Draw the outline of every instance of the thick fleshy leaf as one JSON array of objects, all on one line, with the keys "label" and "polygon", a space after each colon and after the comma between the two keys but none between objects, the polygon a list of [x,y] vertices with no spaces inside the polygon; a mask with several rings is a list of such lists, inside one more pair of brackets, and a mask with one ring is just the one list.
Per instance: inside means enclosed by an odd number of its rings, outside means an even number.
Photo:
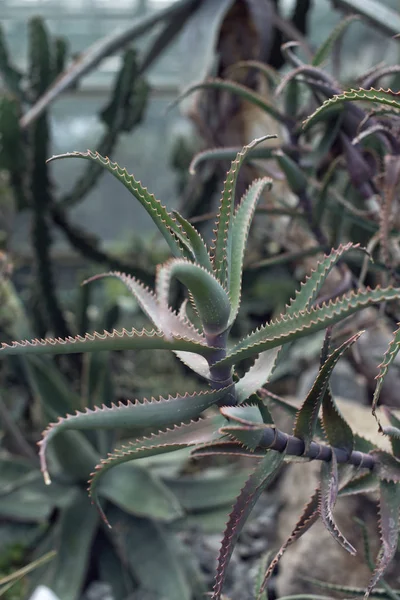
[{"label": "thick fleshy leaf", "polygon": [[391,90],[377,89],[372,88],[367,91],[361,88],[357,90],[353,89],[346,91],[334,96],[323,102],[323,104],[303,122],[303,128],[307,129],[311,126],[321,121],[326,119],[327,115],[331,117],[333,111],[340,111],[344,103],[353,101],[364,101],[387,105],[393,108],[400,110],[400,92],[395,92]]},{"label": "thick fleshy leaf", "polygon": [[380,479],[393,482],[400,483],[400,459],[398,459],[392,455],[384,451],[378,450],[372,450],[370,453],[376,458],[377,464],[374,470]]},{"label": "thick fleshy leaf", "polygon": [[294,297],[289,303],[285,314],[293,314],[311,308],[316,300],[320,291],[330,272],[335,265],[342,259],[345,254],[354,249],[359,249],[359,244],[354,245],[351,242],[340,246],[329,254],[324,256],[323,260],[319,261],[315,269],[306,277],[305,281],[301,283],[300,289],[296,293]]},{"label": "thick fleshy leaf", "polygon": [[87,152],[74,152],[57,155],[50,158],[48,162],[59,159],[66,158],[77,158],[89,160],[101,165],[105,169],[109,172],[128,189],[131,194],[139,201],[151,217],[169,245],[171,250],[175,256],[186,256],[181,244],[178,240],[182,239],[182,230],[180,226],[174,218],[154,195],[148,192],[145,187],[123,168],[116,163],[111,161],[106,157],[101,156],[99,153],[88,150]]},{"label": "thick fleshy leaf", "polygon": [[[228,294],[211,272],[198,265],[183,259],[171,259],[159,269],[157,273],[156,290],[161,312],[168,309],[168,298],[172,278],[175,277],[185,285],[191,294],[205,331],[212,335],[218,335],[227,329],[229,316],[231,308]],[[163,320],[162,324],[165,332],[169,334],[167,330],[168,324]]]},{"label": "thick fleshy leaf", "polygon": [[[195,174],[198,166],[205,161],[234,160],[241,148],[236,146],[230,147],[222,147],[210,148],[200,152],[195,155],[192,160],[189,167],[189,171],[191,175]],[[245,157],[244,162],[247,162],[253,159],[272,159],[276,148],[274,147],[262,147],[253,149]]]},{"label": "thick fleshy leaf", "polygon": [[51,354],[64,354],[88,352],[142,349],[163,349],[175,351],[193,352],[207,357],[214,349],[204,343],[198,342],[179,336],[170,336],[166,338],[161,332],[143,330],[139,331],[133,329],[129,330],[125,329],[120,330],[89,333],[84,336],[79,336],[64,338],[51,338],[15,341],[10,344],[2,343],[0,350],[0,355]]},{"label": "thick fleshy leaf", "polygon": [[371,472],[367,472],[360,476],[356,477],[352,479],[343,486],[339,491],[339,497],[343,496],[369,492],[374,491],[379,487],[379,479],[375,473]]},{"label": "thick fleshy leaf", "polygon": [[281,348],[277,347],[261,353],[250,368],[236,384],[235,389],[238,403],[245,402],[252,394],[257,392],[263,386],[268,382],[276,366],[279,353],[280,353]]},{"label": "thick fleshy leaf", "polygon": [[173,493],[163,484],[159,478],[152,475],[150,470],[137,465],[120,464],[114,469],[104,474],[97,489],[98,495],[102,496],[130,514],[140,517],[154,518],[161,521],[170,522],[184,516],[182,508]]},{"label": "thick fleshy leaf", "polygon": [[182,318],[172,311],[167,308],[160,317],[160,308],[155,295],[149,288],[132,276],[123,273],[111,271],[111,272],[98,274],[83,282],[86,284],[105,277],[114,277],[121,281],[133,295],[146,315],[147,315],[158,330],[162,331],[163,318],[167,322],[168,328],[173,334],[204,343],[204,338],[187,319]]},{"label": "thick fleshy leaf", "polygon": [[294,194],[299,195],[305,192],[308,186],[308,181],[302,169],[297,164],[297,163],[281,150],[277,150],[275,153],[275,157],[281,169],[285,176],[287,183]]},{"label": "thick fleshy leaf", "polygon": [[176,426],[172,429],[168,429],[157,434],[142,438],[116,449],[98,464],[89,481],[89,494],[97,506],[104,520],[108,522],[98,500],[98,488],[102,477],[111,469],[126,462],[146,457],[168,453],[195,445],[201,443],[207,442],[217,435],[217,430],[214,431],[213,422],[211,418],[189,423],[189,424]]},{"label": "thick fleshy leaf", "polygon": [[300,338],[304,336],[321,330],[366,307],[382,302],[400,298],[400,288],[378,288],[368,289],[346,295],[334,301],[291,315],[285,315],[259,328],[242,340],[229,352],[225,358],[217,362],[216,366],[228,366],[266,350]]},{"label": "thick fleshy leaf", "polygon": [[312,66],[318,66],[322,64],[329,56],[334,46],[337,41],[343,34],[352,23],[359,20],[359,17],[356,15],[350,15],[340,21],[338,25],[336,26],[328,37],[321,45],[317,50],[314,55],[312,62]]},{"label": "thick fleshy leaf", "polygon": [[354,556],[357,552],[354,548],[343,535],[338,528],[333,518],[332,511],[337,499],[339,486],[338,475],[337,462],[335,453],[332,453],[332,459],[328,462],[322,462],[321,467],[321,478],[320,497],[319,510],[322,521],[328,531],[337,542],[347,551]]},{"label": "thick fleshy leaf", "polygon": [[227,439],[223,439],[225,440],[208,443],[195,448],[190,454],[194,457],[201,457],[218,455],[239,456],[254,458],[265,457],[265,449],[257,449],[253,451],[246,448],[239,442],[232,441]]},{"label": "thick fleshy leaf", "polygon": [[[220,431],[222,435],[227,435],[235,441],[239,441],[243,446],[245,448],[253,452],[260,446],[264,436],[265,429],[267,428],[272,429],[265,424],[253,424],[236,425],[228,425],[221,427]],[[266,452],[265,448],[264,452]]]},{"label": "thick fleshy leaf", "polygon": [[213,591],[212,600],[220,600],[223,586],[226,574],[226,570],[236,542],[241,530],[256,502],[261,494],[274,479],[284,462],[284,452],[280,453],[269,451],[264,458],[260,460],[256,468],[247,481],[236,501],[228,520],[221,545],[221,549],[219,553],[217,571]]},{"label": "thick fleshy leaf", "polygon": [[201,266],[206,269],[212,271],[212,265],[210,256],[206,245],[201,235],[200,234],[191,223],[176,211],[171,211],[181,226],[191,245],[195,261]]},{"label": "thick fleshy leaf", "polygon": [[390,423],[390,426],[384,427],[382,428],[382,432],[390,437],[393,453],[396,458],[400,459],[400,419],[390,410],[386,407],[383,407],[384,412]]},{"label": "thick fleshy leaf", "polygon": [[189,421],[198,417],[206,409],[225,397],[231,391],[232,386],[215,391],[207,391],[164,398],[131,402],[114,404],[109,407],[104,405],[100,408],[86,409],[84,413],[78,411],[73,415],[67,415],[63,418],[59,418],[58,422],[50,424],[43,434],[43,438],[40,442],[40,451],[41,467],[46,483],[50,482],[46,461],[46,449],[49,442],[60,432],[68,430],[81,430],[103,428],[107,429],[120,428],[140,429],[146,427],[167,427],[179,422]]},{"label": "thick fleshy leaf", "polygon": [[[225,181],[215,227],[215,241],[211,249],[214,268],[216,275],[223,285],[227,284],[227,289],[230,289],[231,264],[233,248],[233,238],[232,231],[234,215],[236,183],[240,168],[249,152],[260,143],[274,136],[266,136],[254,140],[240,151],[232,162]],[[237,269],[235,269],[235,274],[237,278]],[[236,227],[240,227],[240,223]]]},{"label": "thick fleshy leaf", "polygon": [[379,398],[386,374],[390,365],[395,359],[400,349],[400,327],[394,332],[394,336],[389,345],[384,355],[382,363],[379,366],[379,372],[376,378],[377,382],[373,397],[372,407],[372,411],[376,418],[376,409]]},{"label": "thick fleshy leaf", "polygon": [[347,349],[359,339],[361,333],[357,333],[345,342],[330,355],[320,369],[315,381],[308,395],[298,413],[294,428],[294,435],[299,438],[304,440],[305,445],[306,452],[315,435],[319,412],[323,398],[327,389],[332,371],[339,359]]},{"label": "thick fleshy leaf", "polygon": [[376,567],[366,591],[365,599],[372,593],[373,589],[379,581],[396,553],[399,535],[400,505],[400,483],[382,480],[380,484],[380,527],[382,547],[379,553]]},{"label": "thick fleshy leaf", "polygon": [[328,441],[331,446],[344,449],[350,455],[354,448],[354,439],[352,429],[343,416],[334,399],[328,384],[322,399],[322,421],[324,430]]},{"label": "thick fleshy leaf", "polygon": [[231,420],[237,423],[245,425],[262,424],[263,420],[261,413],[257,405],[245,405],[243,404],[239,406],[224,406],[220,407],[220,412],[226,419]]},{"label": "thick fleshy leaf", "polygon": [[250,227],[258,201],[265,189],[270,189],[272,185],[272,180],[267,177],[253,182],[242,199],[234,215],[232,225],[228,230],[228,235],[226,243],[228,250],[230,249],[230,254],[228,258],[228,269],[229,295],[231,303],[231,311],[229,319],[230,326],[235,321],[240,306],[243,266],[244,258]]},{"label": "thick fleshy leaf", "polygon": [[319,518],[319,513],[318,509],[319,505],[320,493],[319,489],[317,489],[305,507],[295,527],[292,532],[271,561],[267,569],[261,586],[259,591],[258,600],[259,600],[266,587],[269,580],[273,574],[280,560],[288,547],[305,533]]}]

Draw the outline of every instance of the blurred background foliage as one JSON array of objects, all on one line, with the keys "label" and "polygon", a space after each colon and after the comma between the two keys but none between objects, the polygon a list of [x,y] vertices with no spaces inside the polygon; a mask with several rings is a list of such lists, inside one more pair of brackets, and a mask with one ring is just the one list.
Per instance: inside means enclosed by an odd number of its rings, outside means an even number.
[{"label": "blurred background foliage", "polygon": [[[3,253],[0,268],[0,332],[2,341],[24,337],[63,336],[87,331],[147,325],[131,297],[114,280],[75,291],[86,276],[111,268],[125,270],[152,284],[155,265],[167,255],[165,246],[154,242],[153,223],[110,177],[80,161],[59,161],[46,166],[45,159],[53,154],[89,148],[108,155],[129,170],[169,206],[201,224],[204,235],[210,236],[208,225],[232,150],[258,136],[276,132],[277,144],[297,160],[308,177],[321,181],[312,191],[315,221],[302,228],[304,204],[297,202],[289,171],[274,161],[254,161],[241,172],[238,194],[243,192],[252,178],[266,172],[276,178],[271,200],[259,210],[249,248],[246,287],[238,334],[280,312],[319,252],[352,238],[374,248],[381,212],[363,204],[357,185],[346,177],[346,165],[341,164],[332,182],[339,200],[322,225],[330,239],[317,238],[323,216],[321,195],[330,161],[344,153],[336,147],[329,155],[335,132],[326,143],[327,164],[320,164],[312,137],[301,138],[293,129],[250,101],[223,89],[203,89],[170,106],[189,86],[211,77],[232,79],[301,123],[313,106],[306,93],[289,84],[280,98],[274,96],[280,77],[296,69],[296,58],[281,45],[295,39],[305,65],[348,13],[360,15],[348,34],[340,35],[319,67],[344,90],[375,65],[396,65],[399,61],[400,14],[397,0],[176,0],[0,0],[0,245]],[[2,362],[0,366],[0,578],[55,549],[58,555],[10,589],[7,581],[0,590],[8,598],[25,598],[39,582],[49,585],[61,600],[101,597],[96,585],[103,583],[110,598],[186,600],[203,597],[213,565],[206,551],[188,554],[186,544],[200,543],[187,532],[199,531],[210,536],[222,532],[227,512],[247,473],[226,461],[214,465],[188,462],[186,454],[117,471],[102,494],[109,519],[116,525],[110,534],[86,499],[85,481],[98,456],[110,450],[119,436],[79,434],[61,437],[52,457],[58,474],[50,491],[43,485],[34,447],[42,429],[60,414],[94,404],[158,394],[166,382],[171,393],[195,388],[184,368],[161,353],[149,363],[146,353],[127,352],[117,355]],[[295,346],[272,386],[274,392],[296,394],[306,389],[317,365],[321,336]],[[334,392],[364,403],[370,402],[376,362],[367,343],[364,355],[353,354],[332,384]],[[394,241],[370,275],[376,283],[398,276],[398,252]],[[363,317],[371,325],[378,357],[387,344],[390,319],[378,327],[374,311]],[[198,160],[194,176],[188,170],[195,154],[210,148],[228,148],[219,160]],[[255,68],[232,70],[240,61],[257,61],[267,66],[267,78]],[[398,92],[399,75],[395,67],[384,84]],[[352,278],[362,276],[362,263],[346,265]],[[309,160],[301,162],[290,149],[298,143]],[[386,391],[387,401],[399,378],[396,369]],[[386,151],[372,146],[370,154],[382,161]],[[398,136],[398,116],[392,116],[392,137]],[[43,96],[48,101],[36,112]],[[338,281],[326,293],[334,294]],[[238,579],[230,587],[237,591]]]}]

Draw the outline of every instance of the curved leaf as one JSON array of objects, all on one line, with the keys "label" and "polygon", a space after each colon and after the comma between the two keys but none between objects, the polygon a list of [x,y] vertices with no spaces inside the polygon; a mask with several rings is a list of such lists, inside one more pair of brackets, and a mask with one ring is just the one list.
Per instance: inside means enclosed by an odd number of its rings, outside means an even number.
[{"label": "curved leaf", "polygon": [[387,105],[396,109],[400,109],[400,92],[393,92],[392,90],[376,89],[372,88],[368,90],[360,89],[356,90],[352,89],[336,95],[323,102],[323,104],[303,122],[303,128],[306,129],[322,120],[325,120],[327,113],[331,117],[332,111],[341,110],[343,103],[351,101],[365,101]]},{"label": "curved leaf", "polygon": [[257,180],[252,183],[246,193],[242,198],[233,218],[232,225],[228,231],[228,235],[226,244],[228,249],[230,248],[230,256],[227,267],[228,269],[229,295],[231,304],[231,310],[229,320],[229,326],[235,321],[240,306],[243,266],[244,258],[250,227],[258,201],[266,188],[270,189],[272,185],[272,180],[268,177]]},{"label": "curved leaf", "polygon": [[273,558],[268,567],[264,576],[263,581],[258,594],[257,600],[259,600],[266,587],[269,580],[283,555],[288,547],[299,538],[318,520],[319,516],[318,506],[319,506],[320,491],[317,489],[305,507],[295,527],[290,535]]},{"label": "curved leaf", "polygon": [[314,55],[312,62],[312,66],[318,66],[326,60],[331,52],[335,44],[338,40],[352,23],[360,20],[359,15],[349,15],[340,21],[338,25],[336,26],[328,37],[321,45],[317,50]]},{"label": "curved leaf", "polygon": [[59,418],[58,422],[50,424],[44,432],[42,439],[39,443],[40,447],[40,453],[41,467],[46,483],[50,483],[46,460],[46,449],[49,442],[62,431],[73,429],[81,430],[102,428],[111,429],[119,427],[140,429],[146,427],[166,427],[178,422],[182,422],[197,418],[206,409],[225,397],[231,391],[232,386],[215,391],[207,391],[190,394],[171,396],[164,398],[131,402],[114,404],[109,407],[105,405],[91,409],[86,408],[85,412],[76,411],[75,415],[67,415],[63,418]]},{"label": "curved leaf", "polygon": [[89,160],[99,164],[108,171],[129,190],[129,191],[142,205],[148,213],[164,237],[174,255],[179,256],[186,255],[179,242],[182,238],[183,231],[177,222],[167,210],[155,196],[147,191],[145,187],[123,168],[116,163],[111,161],[106,157],[101,156],[98,152],[93,152],[88,150],[85,152],[74,152],[57,155],[50,158],[47,162],[65,158],[77,158]]},{"label": "curved leaf", "polygon": [[84,281],[83,285],[105,277],[114,277],[120,280],[134,296],[145,313],[157,328],[162,331],[162,323],[164,318],[167,323],[168,328],[173,334],[197,341],[201,342],[205,342],[204,338],[188,320],[180,317],[170,309],[164,311],[162,319],[160,316],[160,308],[155,295],[150,289],[139,281],[134,277],[120,272],[110,271],[112,272],[98,274]]},{"label": "curved leaf", "polygon": [[277,347],[261,353],[256,359],[254,363],[238,382],[237,382],[235,387],[237,400],[239,404],[245,401],[254,393],[264,386],[269,380],[276,366],[281,347]]},{"label": "curved leaf", "polygon": [[321,330],[366,307],[382,302],[400,298],[400,288],[378,288],[368,289],[348,294],[328,303],[291,315],[285,315],[261,327],[250,334],[240,342],[229,352],[225,358],[216,363],[216,367],[233,365],[239,361],[252,356],[268,349]]},{"label": "curved leaf", "polygon": [[[231,309],[228,294],[211,272],[200,266],[183,259],[171,259],[158,270],[156,284],[157,296],[162,310],[168,308],[168,298],[171,280],[174,276],[187,287],[194,300],[196,308],[206,333],[213,335],[218,335],[226,330]],[[165,330],[167,324],[163,321],[163,329]]]},{"label": "curved leaf", "polygon": [[216,220],[215,231],[215,240],[211,248],[211,253],[213,257],[213,263],[216,274],[222,284],[227,284],[227,288],[230,289],[230,283],[229,278],[231,274],[230,268],[232,257],[232,251],[233,237],[232,232],[234,212],[236,184],[239,171],[242,164],[246,156],[252,149],[262,142],[275,136],[268,135],[254,140],[249,144],[241,149],[232,162],[225,181],[219,206],[219,212]]},{"label": "curved leaf", "polygon": [[260,460],[254,471],[250,476],[237,499],[228,520],[224,534],[218,559],[218,564],[213,591],[212,600],[220,600],[223,586],[226,574],[226,570],[236,542],[241,530],[256,502],[261,494],[265,489],[274,479],[284,462],[284,453],[269,451],[264,458]]},{"label": "curved leaf", "polygon": [[400,483],[382,480],[380,484],[380,528],[382,545],[378,557],[378,561],[374,572],[366,590],[365,599],[370,595],[376,585],[383,575],[387,567],[394,557],[397,549],[399,534],[400,508]]},{"label": "curved leaf", "polygon": [[176,219],[180,224],[190,243],[192,248],[194,257],[197,263],[204,268],[212,272],[212,265],[210,256],[203,238],[193,225],[178,212],[174,210],[172,212]]},{"label": "curved leaf", "polygon": [[177,336],[171,336],[167,339],[163,333],[145,330],[139,331],[134,329],[128,330],[124,329],[120,330],[106,331],[102,333],[95,332],[92,334],[88,333],[83,336],[79,336],[64,338],[51,338],[15,341],[10,344],[1,343],[0,355],[51,354],[63,354],[87,352],[108,351],[143,349],[162,349],[176,351],[193,352],[208,357],[215,349],[203,343]]},{"label": "curved leaf", "polygon": [[327,530],[338,543],[347,551],[354,556],[356,551],[339,530],[333,518],[332,511],[337,499],[338,493],[338,473],[336,456],[333,451],[331,462],[322,462],[321,467],[321,481],[320,496],[319,511],[323,522]]},{"label": "curved leaf", "polygon": [[[195,155],[192,160],[189,167],[189,172],[192,176],[195,174],[198,166],[202,163],[209,160],[234,160],[238,153],[242,148],[236,146],[234,147],[222,147],[210,148],[200,152]],[[276,149],[271,147],[263,147],[261,148],[254,148],[245,157],[244,162],[247,162],[253,159],[271,159]]]},{"label": "curved leaf", "polygon": [[322,400],[322,418],[323,428],[330,446],[344,449],[350,455],[354,448],[354,438],[352,430],[350,426],[344,418],[333,397],[329,386],[328,384]]},{"label": "curved leaf", "polygon": [[313,385],[298,413],[296,419],[293,434],[305,442],[305,451],[306,453],[315,435],[319,412],[323,398],[327,388],[332,371],[338,361],[347,349],[358,340],[362,332],[356,334],[346,341],[329,356],[321,367]]},{"label": "curved leaf", "polygon": [[400,349],[400,326],[394,333],[394,337],[390,342],[388,347],[384,355],[382,363],[379,366],[379,372],[376,378],[377,382],[374,393],[373,398],[372,407],[372,411],[380,426],[379,420],[376,414],[376,409],[379,398],[386,374],[390,365],[395,359]]},{"label": "curved leaf", "polygon": [[391,441],[392,449],[394,456],[398,459],[400,459],[400,419],[396,417],[394,413],[386,407],[383,407],[384,412],[389,421],[392,426],[384,427],[382,429],[382,433],[389,436]]}]

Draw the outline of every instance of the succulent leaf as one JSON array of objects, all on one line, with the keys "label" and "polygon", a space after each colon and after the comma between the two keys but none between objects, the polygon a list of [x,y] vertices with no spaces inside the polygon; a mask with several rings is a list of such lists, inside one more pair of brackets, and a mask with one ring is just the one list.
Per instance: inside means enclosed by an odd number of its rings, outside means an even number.
[{"label": "succulent leaf", "polygon": [[149,288],[132,276],[123,273],[111,271],[111,272],[98,274],[83,282],[83,285],[105,277],[114,277],[120,280],[134,296],[145,314],[147,315],[158,330],[162,331],[162,327],[163,321],[167,323],[168,328],[173,334],[200,342],[205,342],[204,338],[188,320],[181,317],[168,308],[164,311],[162,317],[160,315],[160,308],[155,295]]},{"label": "succulent leaf", "polygon": [[232,225],[228,230],[228,235],[226,244],[228,249],[231,249],[227,267],[228,269],[229,295],[231,303],[231,312],[229,320],[230,325],[235,321],[240,306],[243,266],[244,258],[250,227],[258,201],[266,188],[270,189],[272,185],[272,180],[267,177],[262,179],[254,181],[242,198],[233,218]]},{"label": "succulent leaf", "polygon": [[[204,328],[205,333],[212,335],[219,335],[227,329],[229,316],[231,308],[228,294],[212,273],[199,265],[183,259],[172,259],[158,269],[156,285],[157,295],[162,310],[168,309],[168,298],[171,280],[174,276],[187,287],[193,298],[198,313]],[[167,332],[167,323],[163,320],[163,329]]]},{"label": "succulent leaf", "polygon": [[305,451],[307,451],[315,435],[319,412],[325,392],[326,392],[330,377],[334,367],[345,351],[360,338],[361,333],[357,333],[345,342],[330,355],[322,366],[308,395],[298,413],[294,428],[294,436],[304,440],[305,444]]},{"label": "succulent leaf", "polygon": [[400,483],[391,481],[382,480],[380,483],[380,528],[382,545],[378,557],[377,565],[366,590],[365,599],[372,593],[373,589],[382,577],[387,567],[394,557],[397,549],[399,534],[400,510]]},{"label": "succulent leaf", "polygon": [[265,457],[265,449],[257,449],[253,451],[246,448],[239,442],[236,442],[228,439],[224,439],[221,441],[213,442],[196,447],[191,453],[191,457],[200,457],[220,455],[236,456],[240,456],[254,458]]},{"label": "succulent leaf", "polygon": [[89,494],[99,510],[104,521],[108,524],[105,514],[101,507],[98,497],[98,485],[105,473],[116,466],[120,464],[141,458],[168,453],[212,440],[217,431],[213,427],[213,420],[208,418],[187,424],[176,425],[171,429],[167,429],[151,436],[142,438],[118,448],[111,453],[96,466],[96,470],[92,473],[89,482]]},{"label": "succulent leaf", "polygon": [[338,528],[333,518],[332,511],[337,499],[339,486],[337,462],[335,453],[333,452],[331,462],[322,462],[321,467],[321,479],[320,496],[319,511],[323,522],[327,530],[338,543],[347,551],[354,556],[357,552],[354,548],[343,535]]},{"label": "succulent leaf", "polygon": [[386,415],[391,425],[390,427],[382,427],[382,433],[389,436],[391,441],[392,449],[394,456],[398,459],[400,459],[400,419],[390,410],[386,407],[383,407],[385,415]]},{"label": "succulent leaf", "polygon": [[343,416],[334,399],[328,384],[322,399],[322,418],[323,428],[328,441],[331,446],[344,449],[350,455],[354,448],[354,436],[351,428]]},{"label": "succulent leaf", "polygon": [[189,421],[198,417],[206,409],[225,397],[230,392],[231,386],[215,391],[204,391],[196,393],[172,396],[163,398],[131,402],[114,404],[109,407],[104,405],[100,408],[87,409],[83,412],[78,411],[73,415],[67,415],[63,418],[59,418],[58,422],[50,424],[43,434],[42,440],[39,442],[40,450],[41,467],[46,483],[50,483],[46,460],[46,448],[50,441],[61,432],[69,429],[80,430],[103,428],[110,429],[122,427],[126,428],[139,429],[146,427],[167,427],[173,425],[179,418],[180,422]]},{"label": "succulent leaf", "polygon": [[341,487],[339,491],[339,497],[374,491],[379,487],[379,479],[375,473],[371,472],[367,472],[360,476],[355,477]]},{"label": "succulent leaf", "polygon": [[305,507],[295,527],[292,532],[271,561],[265,573],[262,584],[260,588],[257,600],[259,600],[262,594],[266,588],[267,584],[280,560],[288,547],[305,533],[319,518],[319,513],[318,509],[320,496],[320,490],[317,489]]},{"label": "succulent leaf", "polygon": [[145,187],[123,168],[116,163],[111,161],[106,157],[101,156],[99,153],[88,150],[87,152],[74,152],[62,154],[51,157],[48,161],[66,158],[79,158],[89,160],[98,163],[109,172],[128,189],[128,190],[142,205],[148,213],[162,234],[169,246],[175,256],[186,256],[187,253],[179,240],[182,240],[182,229],[173,217],[155,196],[147,191]]},{"label": "succulent leaf", "polygon": [[213,591],[212,600],[220,600],[223,586],[226,574],[226,570],[237,539],[244,524],[259,497],[263,491],[274,479],[283,464],[284,458],[284,453],[280,453],[269,451],[264,458],[259,461],[257,466],[254,471],[250,476],[237,499],[228,520],[224,534],[218,559],[218,564]]},{"label": "succulent leaf", "polygon": [[163,349],[175,351],[193,352],[205,356],[210,355],[214,349],[205,344],[179,336],[171,336],[167,338],[161,332],[143,330],[139,331],[132,329],[115,330],[111,332],[105,331],[101,333],[96,332],[82,336],[63,338],[51,338],[15,341],[10,344],[2,343],[0,350],[0,354],[7,355],[46,354],[64,354],[85,352],[108,351],[140,349]]},{"label": "succulent leaf", "polygon": [[321,330],[366,307],[385,301],[398,299],[400,295],[400,288],[382,288],[378,287],[373,289],[367,289],[345,295],[334,301],[291,315],[286,314],[254,331],[232,348],[225,358],[216,363],[216,367],[222,366],[233,365],[239,361],[252,356],[268,349]]},{"label": "succulent leaf", "polygon": [[[254,140],[249,144],[239,151],[235,158],[232,162],[225,181],[215,228],[215,241],[211,249],[213,260],[214,269],[218,278],[223,285],[227,284],[227,289],[230,289],[230,283],[229,278],[231,274],[230,269],[232,257],[232,252],[233,236],[232,232],[234,213],[236,184],[239,171],[247,154],[256,146],[267,139],[274,137],[268,135]],[[236,227],[240,227],[240,222]]]},{"label": "succulent leaf", "polygon": [[400,326],[394,333],[394,337],[390,342],[388,347],[384,355],[382,363],[379,366],[379,372],[376,378],[377,382],[373,397],[372,407],[372,411],[380,426],[376,413],[376,409],[379,398],[386,374],[390,365],[395,359],[400,349]]},{"label": "succulent leaf", "polygon": [[319,47],[316,51],[313,58],[312,65],[316,67],[322,64],[329,56],[336,42],[340,39],[343,34],[352,23],[360,19],[358,15],[350,15],[345,18],[341,20],[328,37]]},{"label": "succulent leaf", "polygon": [[181,226],[190,243],[194,258],[197,263],[204,268],[212,272],[212,265],[210,256],[206,245],[201,235],[200,234],[191,223],[176,211],[172,211],[174,216]]},{"label": "succulent leaf", "polygon": [[350,101],[366,101],[390,106],[391,108],[400,109],[400,92],[395,92],[391,90],[377,89],[372,88],[367,90],[361,88],[357,90],[352,89],[333,96],[327,100],[303,122],[303,128],[307,129],[322,120],[325,120],[327,115],[332,116],[332,111],[336,112],[341,109],[343,104]]},{"label": "succulent leaf", "polygon": [[384,451],[375,449],[369,452],[378,460],[376,466],[374,470],[375,472],[381,480],[390,481],[400,483],[400,460],[394,456]]}]

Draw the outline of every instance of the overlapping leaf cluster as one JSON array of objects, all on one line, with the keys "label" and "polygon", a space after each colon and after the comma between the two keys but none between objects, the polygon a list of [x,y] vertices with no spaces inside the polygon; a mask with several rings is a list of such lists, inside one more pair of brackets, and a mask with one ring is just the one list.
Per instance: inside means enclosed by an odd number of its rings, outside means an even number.
[{"label": "overlapping leaf cluster", "polygon": [[[257,393],[269,380],[280,359],[282,346],[311,333],[328,328],[365,307],[400,299],[400,288],[392,287],[356,290],[325,303],[318,303],[319,293],[330,272],[357,247],[350,243],[330,252],[304,282],[282,315],[260,327],[238,342],[230,339],[230,330],[238,315],[241,300],[243,263],[250,226],[259,198],[272,186],[269,177],[254,181],[235,207],[235,189],[239,169],[246,157],[267,136],[251,143],[237,154],[227,175],[215,224],[215,238],[209,248],[196,229],[181,215],[170,212],[125,169],[96,153],[72,153],[53,158],[80,158],[101,165],[123,184],[150,215],[170,247],[173,257],[158,267],[154,291],[133,277],[119,272],[106,273],[97,277],[116,277],[131,292],[153,325],[153,329],[96,332],[76,337],[26,340],[2,345],[1,355],[34,355],[135,349],[162,349],[171,351],[201,378],[203,386],[195,393],[107,404],[79,410],[49,425],[40,444],[41,466],[46,483],[50,483],[47,461],[48,446],[57,442],[62,432],[124,428],[139,432],[136,440],[117,449],[99,462],[90,479],[89,494],[98,505],[98,494],[108,496],[101,486],[102,477],[114,467],[136,459],[193,447],[192,456],[219,455],[252,456],[257,464],[237,498],[228,520],[222,542],[213,594],[214,600],[221,597],[227,566],[236,540],[257,498],[278,473],[286,458],[292,456],[321,460],[321,482],[290,538],[271,562],[260,589],[260,597],[276,563],[286,548],[320,517],[331,535],[351,554],[355,551],[335,524],[332,512],[338,495],[371,488],[371,483],[380,490],[380,521],[383,547],[367,591],[368,595],[382,575],[397,547],[400,498],[400,455],[398,445],[400,428],[395,416],[389,413],[393,426],[383,431],[392,440],[393,454],[377,450],[353,434],[337,407],[329,388],[329,379],[335,365],[347,348],[356,342],[361,331],[331,352],[328,341],[324,346],[320,370],[312,387],[297,414],[293,434],[278,430],[266,402]],[[188,297],[176,311],[170,305],[170,290],[176,279],[186,291]],[[243,359],[253,359],[253,365],[241,376],[235,372]],[[381,381],[390,362],[390,351],[382,366]],[[151,428],[156,433],[140,438],[143,428]],[[343,463],[353,470],[342,477]],[[216,410],[221,421],[215,423]]]}]

